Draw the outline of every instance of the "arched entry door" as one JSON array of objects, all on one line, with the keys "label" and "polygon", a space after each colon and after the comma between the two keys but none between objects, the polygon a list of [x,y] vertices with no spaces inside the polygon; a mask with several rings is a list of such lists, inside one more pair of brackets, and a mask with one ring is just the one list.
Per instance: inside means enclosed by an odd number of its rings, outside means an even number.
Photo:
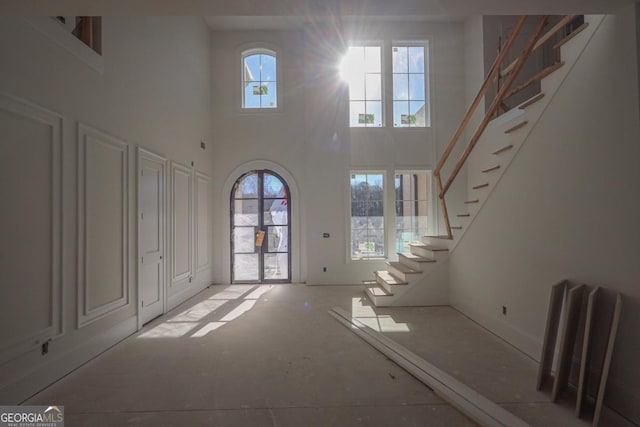
[{"label": "arched entry door", "polygon": [[231,278],[233,283],[252,283],[291,282],[290,231],[290,214],[291,204],[289,188],[284,180],[275,172],[265,169],[252,171],[243,175],[235,182],[231,194]]}]

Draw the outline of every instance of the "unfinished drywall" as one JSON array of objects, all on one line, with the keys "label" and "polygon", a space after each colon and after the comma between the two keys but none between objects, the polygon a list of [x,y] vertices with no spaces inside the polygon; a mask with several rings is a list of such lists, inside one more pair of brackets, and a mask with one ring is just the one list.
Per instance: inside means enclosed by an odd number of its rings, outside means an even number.
[{"label": "unfinished drywall", "polygon": [[[601,286],[606,290],[604,301],[610,308],[612,290],[624,294],[624,308],[609,381],[607,404],[636,423],[640,422],[640,377],[637,367],[640,351],[636,331],[640,323],[640,263],[640,225],[636,218],[640,207],[640,137],[634,7],[628,7],[616,15],[607,16],[563,84],[555,94],[547,109],[460,244],[451,255],[450,292],[453,305],[535,359],[539,358],[551,285],[562,279]],[[605,343],[606,320],[596,326],[594,347],[601,350]],[[597,370],[601,361],[593,360],[591,368]],[[612,312],[605,310],[600,317],[606,319]],[[506,306],[506,315],[502,315],[502,306]]]},{"label": "unfinished drywall", "polygon": [[[220,204],[214,207],[216,248],[214,253],[216,281],[227,281],[230,277],[229,198],[224,183],[238,178],[236,169],[247,162],[258,161],[271,162],[289,173],[300,191],[300,214],[291,219],[300,225],[300,236],[292,236],[294,248],[297,242],[299,249],[292,251],[293,270],[301,272],[293,280],[316,284],[353,284],[372,277],[374,270],[384,269],[385,262],[348,262],[348,190],[350,170],[383,170],[391,177],[394,170],[434,168],[436,158],[443,150],[463,114],[464,102],[464,65],[462,22],[396,25],[379,21],[345,23],[344,33],[337,30],[331,23],[309,25],[299,31],[214,31],[212,36],[215,143],[215,170],[212,185]],[[430,52],[432,127],[422,129],[394,129],[390,127],[370,129],[349,129],[348,124],[347,87],[338,77],[338,65],[347,40],[362,41],[382,41],[387,48],[394,41],[427,40]],[[240,52],[251,45],[267,47],[279,53],[279,62],[282,67],[282,106],[278,111],[245,112],[240,109]],[[394,199],[393,187],[388,185],[387,198]],[[389,244],[389,257],[394,258],[395,252]],[[391,69],[387,60],[382,67]],[[384,91],[391,97],[391,87]],[[323,238],[323,233],[330,233],[330,238]]]},{"label": "unfinished drywall", "polygon": [[[210,33],[202,18],[103,18],[103,58],[96,62],[86,62],[43,31],[48,24],[59,25],[48,18],[1,18],[0,23],[0,126],[3,160],[0,170],[3,209],[0,213],[0,257],[10,274],[3,276],[0,304],[0,379],[0,402],[17,403],[135,331],[138,327],[137,268],[136,146],[140,146],[209,175],[213,171],[212,150],[202,151],[200,141],[211,142]],[[211,283],[211,268],[202,268],[195,273],[183,300]],[[211,235],[206,236],[207,257],[211,252]],[[78,41],[68,34],[68,47]],[[46,354],[41,345],[49,340]]]}]

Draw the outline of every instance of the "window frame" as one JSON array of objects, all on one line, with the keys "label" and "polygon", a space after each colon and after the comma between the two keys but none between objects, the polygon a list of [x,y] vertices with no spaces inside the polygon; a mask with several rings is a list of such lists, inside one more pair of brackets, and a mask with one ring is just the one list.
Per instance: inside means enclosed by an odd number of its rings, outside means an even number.
[{"label": "window frame", "polygon": [[[347,126],[350,130],[357,129],[383,129],[387,127],[387,110],[386,106],[387,100],[387,80],[386,76],[387,60],[386,55],[387,45],[388,44],[381,40],[355,40],[348,43],[346,46],[347,51],[352,47],[376,47],[380,48],[380,70],[381,82],[380,93],[381,113],[382,117],[380,126],[369,125],[371,126],[352,126],[350,121],[351,113],[351,107],[350,86],[348,82],[345,82],[347,89],[346,93],[347,111]],[[364,101],[366,106],[367,99],[365,94],[365,99],[356,101]]]},{"label": "window frame", "polygon": [[[382,122],[381,126],[351,126],[351,101],[348,82],[344,82],[346,89],[346,99],[347,109],[346,126],[350,131],[360,132],[364,129],[388,129],[393,132],[433,132],[432,91],[432,74],[431,47],[432,43],[429,37],[413,38],[385,38],[384,40],[356,39],[347,42],[346,48],[374,46],[381,47],[381,94]],[[393,77],[393,49],[395,47],[424,47],[424,77],[425,99],[425,126],[394,126],[393,122],[394,110]]]},{"label": "window frame", "polygon": [[[237,104],[237,109],[240,114],[266,114],[281,113],[284,111],[283,88],[283,57],[282,50],[277,46],[270,43],[260,42],[252,42],[246,43],[238,47],[237,52],[237,56],[239,59],[239,70],[236,79],[239,90],[239,100]],[[244,76],[245,69],[244,64],[245,58],[255,54],[267,54],[273,56],[276,61],[276,69],[275,73],[276,77],[276,107],[245,107],[245,99]]]},{"label": "window frame", "polygon": [[[345,192],[346,200],[346,236],[349,236],[346,240],[346,259],[347,263],[380,263],[389,260],[389,248],[388,244],[389,240],[388,207],[389,203],[388,171],[384,169],[349,168],[346,178],[347,191]],[[384,256],[371,258],[354,259],[352,256],[352,221],[351,198],[351,176],[355,174],[381,175],[383,179],[382,197],[383,215],[383,224],[384,230],[383,234],[384,252]]]},{"label": "window frame", "polygon": [[[431,232],[433,234],[437,234],[437,211],[436,207],[437,201],[435,197],[436,193],[435,182],[433,174],[433,169],[425,167],[426,168],[398,168],[393,170],[394,185],[393,188],[393,222],[393,232],[391,244],[393,244],[394,250],[395,251],[397,240],[398,240],[396,227],[397,221],[396,207],[395,178],[397,174],[417,174],[426,173],[427,179],[427,193],[425,196],[425,200],[427,204],[427,232]],[[416,200],[411,201],[418,202]]]},{"label": "window frame", "polygon": [[[391,87],[390,93],[391,95],[388,105],[391,110],[390,116],[392,117],[390,128],[396,130],[403,130],[412,129],[425,130],[432,127],[432,114],[431,91],[431,86],[430,82],[431,78],[430,41],[426,39],[415,40],[398,39],[400,40],[391,40],[389,56],[391,57],[389,68],[389,79]],[[395,97],[393,85],[394,70],[393,69],[393,47],[420,47],[424,48],[424,85],[425,93],[424,97],[425,107],[425,126],[395,126],[393,122],[395,111],[394,105],[395,101]]]}]

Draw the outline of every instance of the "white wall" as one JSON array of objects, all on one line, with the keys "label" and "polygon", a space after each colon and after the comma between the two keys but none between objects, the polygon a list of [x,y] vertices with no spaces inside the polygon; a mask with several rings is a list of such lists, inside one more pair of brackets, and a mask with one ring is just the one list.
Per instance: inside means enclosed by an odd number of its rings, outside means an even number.
[{"label": "white wall", "polygon": [[[103,22],[103,73],[96,71],[25,20],[0,17],[0,94],[4,108],[0,105],[1,165],[2,210],[0,214],[0,260],[10,274],[3,275],[0,302],[0,402],[15,404],[137,329],[136,178],[136,146],[140,146],[211,175],[213,171],[213,150],[201,151],[200,140],[211,144],[210,32],[201,18],[105,18]],[[211,283],[211,268],[200,269],[185,298]],[[40,342],[52,337],[48,354],[40,355]],[[205,245],[211,254],[212,242],[209,233]],[[38,121],[44,117],[54,125]]]},{"label": "white wall", "polygon": [[[387,47],[392,40],[427,40],[430,46],[431,76],[432,127],[425,129],[349,129],[345,85],[338,80],[337,68],[344,46],[342,34],[330,25],[309,25],[302,31],[278,32],[213,32],[213,75],[215,142],[214,192],[220,203],[215,206],[215,268],[217,281],[229,281],[229,195],[223,183],[236,181],[239,166],[248,161],[266,161],[275,163],[290,173],[300,191],[300,215],[291,219],[300,225],[299,250],[292,252],[294,264],[299,264],[300,274],[293,280],[316,284],[354,284],[372,278],[374,270],[384,268],[384,262],[347,262],[348,230],[348,173],[350,169],[372,169],[389,171],[389,177],[395,169],[434,168],[437,154],[443,150],[463,113],[464,103],[464,80],[462,23],[435,23],[394,26],[378,21],[371,25],[353,24],[345,26],[346,39],[383,41]],[[239,52],[253,41],[264,41],[280,49],[283,64],[284,94],[281,112],[240,112]],[[322,233],[330,233],[330,239],[323,238]],[[386,88],[387,96],[391,95],[391,88]]]},{"label": "white wall", "polygon": [[[637,368],[640,352],[637,330],[640,325],[640,225],[637,220],[640,209],[640,137],[635,22],[633,6],[616,15],[607,16],[548,107],[471,227],[450,258],[451,299],[454,306],[537,360],[540,354],[546,317],[550,286],[562,279],[604,287],[607,291],[602,319],[610,315],[613,290],[623,293],[623,313],[609,381],[607,404],[635,422],[640,422],[640,372]],[[598,322],[596,348],[602,350],[607,320]],[[503,305],[507,307],[507,316],[500,313]],[[591,366],[597,370],[600,357]]]}]

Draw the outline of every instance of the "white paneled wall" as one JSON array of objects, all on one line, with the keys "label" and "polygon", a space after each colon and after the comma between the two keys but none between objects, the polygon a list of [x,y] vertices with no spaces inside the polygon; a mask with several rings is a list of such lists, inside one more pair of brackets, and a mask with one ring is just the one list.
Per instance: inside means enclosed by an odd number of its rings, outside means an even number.
[{"label": "white paneled wall", "polygon": [[210,191],[209,184],[210,181],[208,176],[202,172],[196,170],[195,175],[195,201],[196,205],[195,212],[196,216],[195,223],[195,270],[197,274],[209,268],[210,264],[210,257],[208,247],[209,242],[207,237],[210,233],[210,217],[208,199],[208,195]]},{"label": "white paneled wall", "polygon": [[78,300],[78,326],[82,327],[129,304],[128,242],[129,238],[128,211],[129,190],[128,173],[128,143],[84,124],[79,124],[78,129]]},{"label": "white paneled wall", "polygon": [[61,266],[62,259],[61,246],[61,175],[62,162],[61,157],[62,117],[56,114],[22,100],[0,93],[0,198],[3,204],[0,213],[0,278],[0,363],[19,355],[62,333]]},{"label": "white paneled wall", "polygon": [[[211,140],[210,107],[210,32],[203,20],[196,17],[103,17],[103,69],[98,70],[82,60],[51,34],[34,25],[32,20],[0,16],[0,151],[0,403],[17,404],[131,334],[144,323],[140,304],[161,300],[159,315],[211,284],[210,249],[212,245],[208,178],[213,168],[212,152],[201,149],[201,141]],[[143,146],[165,159],[179,161],[170,172],[167,166],[166,188],[158,201],[167,218],[148,225],[163,228],[156,233],[167,240],[167,252],[157,251],[163,262],[156,264],[155,283],[162,287],[157,299],[138,293],[137,219],[137,184],[134,157],[136,147]],[[203,234],[195,241],[195,220]],[[200,170],[197,191],[194,169]]]}]

